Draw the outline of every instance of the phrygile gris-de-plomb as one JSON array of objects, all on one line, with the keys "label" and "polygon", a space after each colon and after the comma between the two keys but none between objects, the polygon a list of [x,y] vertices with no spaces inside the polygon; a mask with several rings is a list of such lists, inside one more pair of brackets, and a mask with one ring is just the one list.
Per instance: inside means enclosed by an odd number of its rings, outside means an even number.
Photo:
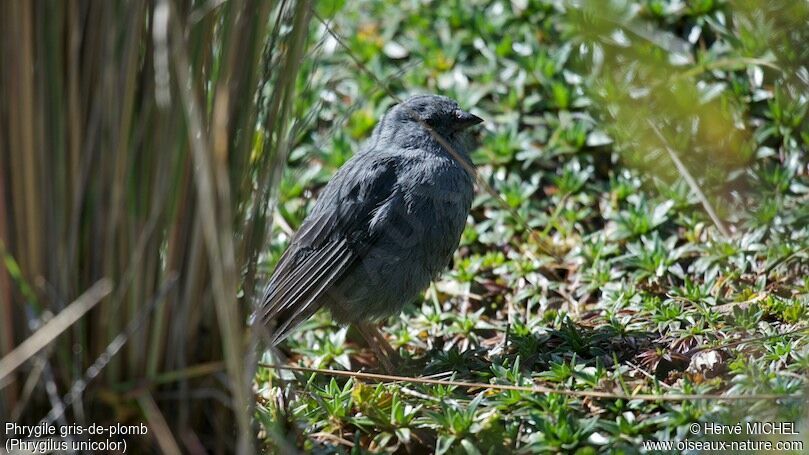
[{"label": "phrygile gris-de-plomb", "polygon": [[[270,331],[270,344],[275,345],[322,307],[328,308],[336,322],[355,324],[379,357],[389,356],[393,350],[370,322],[396,314],[422,291],[448,266],[460,240],[474,195],[474,175],[469,156],[471,145],[468,128],[481,122],[480,118],[462,109],[450,98],[433,95],[413,96],[388,110],[358,153],[345,163],[322,190],[312,211],[304,221],[277,265],[255,315],[254,324],[266,324]],[[380,358],[387,370],[391,359]]]}]

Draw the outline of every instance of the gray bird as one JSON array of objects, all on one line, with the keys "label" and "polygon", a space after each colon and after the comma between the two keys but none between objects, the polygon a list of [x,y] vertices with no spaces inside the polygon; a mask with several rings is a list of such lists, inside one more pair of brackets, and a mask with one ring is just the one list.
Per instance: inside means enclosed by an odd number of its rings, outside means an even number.
[{"label": "gray bird", "polygon": [[[466,130],[483,120],[463,110],[450,98],[432,95],[413,96],[388,110],[360,151],[343,165],[323,189],[313,209],[294,236],[274,271],[255,316],[271,328],[270,342],[274,346],[322,307],[328,308],[336,321],[342,324],[355,323],[373,348],[376,342],[390,349],[376,329],[367,323],[399,313],[404,305],[414,300],[448,265],[459,243],[474,195],[472,168],[469,156],[471,142]],[[465,167],[456,157],[466,161]]]}]

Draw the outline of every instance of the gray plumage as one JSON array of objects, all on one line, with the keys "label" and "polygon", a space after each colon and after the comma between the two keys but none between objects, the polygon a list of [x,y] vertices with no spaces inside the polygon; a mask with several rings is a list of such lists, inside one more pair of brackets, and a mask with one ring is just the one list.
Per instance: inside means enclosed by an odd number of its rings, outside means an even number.
[{"label": "gray plumage", "polygon": [[446,97],[426,95],[413,97],[389,109],[359,152],[340,168],[322,191],[310,215],[306,218],[277,265],[256,314],[257,320],[271,326],[272,345],[280,342],[296,327],[325,305],[339,323],[351,323],[377,319],[398,313],[405,304],[413,300],[448,265],[460,239],[473,200],[473,177],[435,138],[436,133],[469,164],[469,139],[464,130],[482,120],[460,109],[456,102]]}]

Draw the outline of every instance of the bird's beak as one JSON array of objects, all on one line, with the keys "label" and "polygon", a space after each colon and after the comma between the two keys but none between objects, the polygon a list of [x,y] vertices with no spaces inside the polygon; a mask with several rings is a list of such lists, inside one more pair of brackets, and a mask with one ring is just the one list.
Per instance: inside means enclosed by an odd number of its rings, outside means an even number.
[{"label": "bird's beak", "polygon": [[460,110],[456,110],[456,120],[460,128],[461,129],[465,129],[483,122],[483,119],[468,112]]}]

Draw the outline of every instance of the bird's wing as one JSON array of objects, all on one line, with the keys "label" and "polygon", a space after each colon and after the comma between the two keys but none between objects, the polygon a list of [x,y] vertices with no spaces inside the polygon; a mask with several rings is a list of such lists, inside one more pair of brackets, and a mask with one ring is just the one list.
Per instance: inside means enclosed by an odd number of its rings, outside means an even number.
[{"label": "bird's wing", "polygon": [[369,226],[377,210],[388,201],[395,192],[396,180],[396,162],[392,159],[376,159],[358,156],[346,163],[323,190],[312,212],[305,220],[280,260],[267,287],[257,314],[258,320],[272,327],[271,341],[273,345],[283,340],[295,328],[315,313],[323,304],[323,296],[363,253],[373,236]]}]

